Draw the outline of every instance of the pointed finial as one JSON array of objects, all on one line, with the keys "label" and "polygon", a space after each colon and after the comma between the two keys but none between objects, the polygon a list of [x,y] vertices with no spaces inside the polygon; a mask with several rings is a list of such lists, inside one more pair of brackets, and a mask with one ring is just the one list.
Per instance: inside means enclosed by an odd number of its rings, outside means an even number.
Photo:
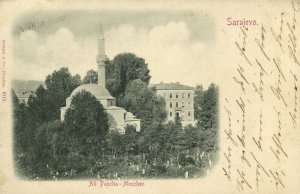
[{"label": "pointed finial", "polygon": [[104,35],[102,26],[102,22],[100,22],[100,26],[99,39],[104,39]]}]

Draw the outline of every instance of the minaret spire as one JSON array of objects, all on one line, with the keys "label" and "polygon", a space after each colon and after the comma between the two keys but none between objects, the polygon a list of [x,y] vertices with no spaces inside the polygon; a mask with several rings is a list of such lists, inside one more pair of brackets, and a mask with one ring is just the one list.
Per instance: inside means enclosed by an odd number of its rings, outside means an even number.
[{"label": "minaret spire", "polygon": [[101,21],[100,26],[98,37],[98,55],[105,55],[105,42],[103,30],[102,26],[102,22]]},{"label": "minaret spire", "polygon": [[105,62],[107,61],[107,57],[105,53],[105,42],[103,30],[102,25],[102,23],[100,23],[100,27],[98,37],[98,50],[97,61],[96,59],[98,66],[98,85],[105,87],[106,84],[105,83],[106,78],[105,77]]},{"label": "minaret spire", "polygon": [[105,40],[104,39],[104,35],[103,31],[102,22],[100,24],[100,29],[98,38],[101,39]]}]

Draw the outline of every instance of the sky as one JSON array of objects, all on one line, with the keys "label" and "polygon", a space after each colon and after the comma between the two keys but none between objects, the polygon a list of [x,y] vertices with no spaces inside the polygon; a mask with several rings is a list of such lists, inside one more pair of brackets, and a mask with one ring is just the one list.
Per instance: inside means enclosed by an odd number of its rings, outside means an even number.
[{"label": "sky", "polygon": [[16,19],[12,31],[14,42],[14,58],[13,75],[14,79],[31,80],[44,80],[47,75],[62,67],[68,67],[70,71],[73,75],[78,74],[83,78],[87,71],[91,69],[97,70],[96,58],[97,52],[97,35],[99,32],[100,23],[102,23],[105,37],[106,53],[108,58],[112,60],[114,56],[120,53],[130,52],[145,59],[151,74],[151,83],[170,82],[178,82],[195,87],[198,83],[206,87],[213,81],[214,71],[210,69],[214,59],[214,50],[216,41],[214,20],[210,16],[204,12],[182,11],[152,11],[142,12],[122,11],[124,12],[109,10],[111,11],[61,11],[35,12],[25,13]]}]

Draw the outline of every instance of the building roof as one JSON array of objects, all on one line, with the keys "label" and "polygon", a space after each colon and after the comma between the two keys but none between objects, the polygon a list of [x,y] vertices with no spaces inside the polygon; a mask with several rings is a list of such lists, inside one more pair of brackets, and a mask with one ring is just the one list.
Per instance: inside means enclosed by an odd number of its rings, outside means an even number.
[{"label": "building roof", "polygon": [[113,99],[113,98],[109,92],[106,88],[100,85],[96,84],[83,84],[76,88],[71,94],[69,98],[71,98],[81,91],[85,91],[89,92],[93,95],[98,99]]},{"label": "building roof", "polygon": [[194,90],[194,88],[189,86],[183,85],[178,82],[176,83],[166,83],[154,84],[150,86],[155,87],[156,90]]},{"label": "building roof", "polygon": [[20,93],[24,91],[31,91],[35,92],[37,88],[41,85],[43,85],[45,88],[45,85],[43,81],[26,80],[13,80],[12,83],[12,88],[16,93]]},{"label": "building roof", "polygon": [[37,88],[41,85],[43,85],[45,88],[45,85],[43,81],[25,80],[13,80],[12,83],[12,88],[14,91],[16,95],[19,100],[25,100],[25,101],[31,96],[29,95],[34,95],[35,92]]},{"label": "building roof", "polygon": [[125,113],[126,111],[124,108],[115,106],[114,106],[109,106],[105,109],[108,110],[123,110]]}]

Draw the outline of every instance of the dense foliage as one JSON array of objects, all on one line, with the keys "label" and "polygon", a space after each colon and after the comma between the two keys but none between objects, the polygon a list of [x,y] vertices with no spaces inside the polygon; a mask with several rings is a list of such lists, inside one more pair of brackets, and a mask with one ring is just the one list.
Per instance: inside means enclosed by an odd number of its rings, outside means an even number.
[{"label": "dense foliage", "polygon": [[218,146],[218,88],[212,83],[206,91],[202,86],[196,86],[194,103],[197,125],[183,127],[179,121],[166,123],[165,100],[157,95],[155,91],[148,86],[150,79],[149,71],[147,65],[143,59],[129,53],[117,55],[113,60],[107,62],[107,88],[117,100],[118,105],[131,112],[141,119],[141,131],[137,133],[133,126],[127,126],[124,135],[114,131],[109,131],[108,116],[103,107],[91,93],[83,91],[73,97],[70,108],[66,112],[65,119],[62,123],[59,119],[59,108],[65,105],[65,100],[80,83],[96,83],[98,73],[92,70],[88,71],[82,82],[78,75],[72,76],[66,67],[55,71],[45,79],[45,87],[40,86],[28,100],[28,104],[20,103],[12,91],[14,111],[14,154],[17,173],[24,178],[33,179],[44,179],[99,178],[137,178],[142,176],[147,177],[184,177],[185,172],[189,171],[189,177],[200,176],[211,167],[211,163],[216,161]]},{"label": "dense foliage", "polygon": [[75,88],[79,86],[81,81],[79,75],[72,76],[68,69],[69,68],[62,68],[59,70],[54,72],[46,77],[45,83],[46,89],[42,85],[36,90],[35,95],[31,95],[28,100],[28,108],[30,113],[36,118],[36,122],[40,124],[46,122],[55,120],[60,119],[60,108],[65,106],[66,99],[71,93]]},{"label": "dense foliage", "polygon": [[217,118],[218,112],[218,89],[215,84],[212,83],[205,92],[201,86],[197,86],[196,89],[195,94],[195,102],[196,102],[194,106],[195,110],[195,117],[198,121],[198,125],[203,129],[207,129],[216,128],[218,127],[218,116]]},{"label": "dense foliage", "polygon": [[130,53],[122,53],[124,54],[119,54],[115,56],[113,60],[107,65],[107,80],[106,85],[108,89],[113,96],[118,97],[124,94],[126,87],[131,81],[139,79],[140,80],[148,85],[151,77],[149,74],[150,72],[148,68],[148,64],[146,64],[144,59],[136,56],[134,54]]},{"label": "dense foliage", "polygon": [[85,76],[82,81],[82,85],[83,84],[95,83],[94,84],[98,83],[98,72],[92,69],[90,70],[88,70]]}]

